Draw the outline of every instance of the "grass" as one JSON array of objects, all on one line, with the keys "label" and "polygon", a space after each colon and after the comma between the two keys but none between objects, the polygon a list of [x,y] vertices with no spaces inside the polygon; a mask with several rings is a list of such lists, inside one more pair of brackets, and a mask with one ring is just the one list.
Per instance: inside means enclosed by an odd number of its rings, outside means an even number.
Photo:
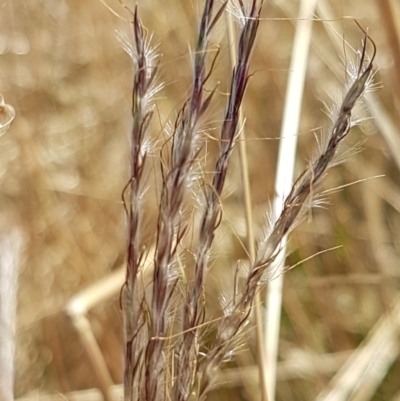
[{"label": "grass", "polygon": [[[128,276],[122,295],[128,343],[125,374],[120,361],[123,349],[118,296],[87,313],[114,383],[126,382],[126,399],[133,398],[131,383],[149,399],[163,398],[164,391],[186,400],[194,387],[198,397],[244,399],[259,397],[254,368],[257,355],[253,321],[244,326],[259,280],[263,281],[284,235],[291,229],[303,207],[316,193],[382,174],[386,177],[368,180],[325,195],[330,204],[325,210],[313,210],[311,221],[300,224],[291,236],[286,265],[293,265],[321,251],[340,245],[340,249],[316,255],[287,274],[283,288],[283,317],[278,366],[277,399],[314,399],[329,383],[340,364],[328,371],[311,373],[307,379],[296,376],[282,380],[282,361],[305,361],[313,355],[334,356],[356,349],[395,298],[398,231],[398,185],[396,139],[389,127],[396,126],[396,93],[388,90],[391,71],[390,63],[384,64],[393,50],[386,43],[379,15],[354,3],[319,3],[317,13],[323,17],[323,4],[334,8],[325,19],[351,14],[366,28],[378,46],[379,79],[387,87],[366,101],[382,111],[347,135],[352,107],[363,91],[374,47],[352,20],[343,19],[327,24],[314,22],[301,118],[295,186],[283,206],[284,215],[274,221],[270,232],[248,263],[248,230],[254,228],[255,238],[263,238],[268,202],[274,198],[274,180],[278,141],[289,62],[296,9],[283,2],[264,4],[250,69],[234,79],[238,88],[244,88],[240,80],[251,75],[243,101],[246,136],[237,136],[242,129],[237,108],[241,99],[229,101],[231,69],[225,18],[222,14],[209,36],[206,27],[196,48],[197,22],[202,19],[204,3],[164,4],[165,14],[153,12],[160,5],[138,4],[139,14],[147,30],[136,29],[137,39],[153,31],[153,45],[160,41],[159,54],[146,77],[143,66],[134,69],[113,33],[116,28],[130,36],[130,26],[99,4],[66,4],[63,10],[33,3],[23,7],[18,2],[6,6],[4,15],[16,16],[5,24],[11,38],[10,50],[2,55],[1,90],[6,102],[16,109],[16,118],[3,139],[3,204],[11,225],[21,227],[25,241],[21,266],[17,346],[16,395],[20,396],[34,389],[65,392],[98,386],[78,338],[68,319],[60,312],[71,295],[107,274],[113,264],[119,267],[126,254],[126,231],[120,193],[126,182],[130,181],[125,195],[130,241]],[[343,28],[347,41],[357,48],[362,38],[367,45],[364,62],[357,64],[354,87],[347,81],[348,95],[336,114],[336,130],[329,131],[329,122],[320,110],[322,101],[330,103],[329,95],[347,84],[338,54],[348,64],[354,55],[349,47],[343,57],[343,44],[328,27]],[[139,100],[162,81],[166,85],[155,96],[152,108],[134,101],[134,127],[147,127],[146,135],[136,137],[145,151],[128,151],[133,77],[135,73]],[[242,175],[243,168],[236,147],[246,143],[254,224],[245,223]],[[325,172],[340,141],[345,138],[345,149],[366,138],[364,150],[351,161]],[[310,129],[323,125],[322,136],[330,135],[318,156],[307,163],[318,147]],[[137,270],[146,258],[154,259],[154,273],[135,283]],[[221,386],[225,373],[236,376],[237,391]],[[377,391],[389,398],[395,394],[388,378]],[[118,4],[109,5],[128,20],[133,17]],[[222,3],[216,3],[205,25],[211,25]],[[17,53],[17,43],[30,43],[30,51]],[[234,347],[238,351],[228,364],[220,364]],[[35,15],[35,30],[23,22]],[[198,67],[198,80],[192,77],[191,62]],[[215,377],[218,389],[210,392]],[[280,16],[290,20],[269,20]],[[139,366],[128,365],[139,359]],[[236,33],[242,28],[235,22]]]}]

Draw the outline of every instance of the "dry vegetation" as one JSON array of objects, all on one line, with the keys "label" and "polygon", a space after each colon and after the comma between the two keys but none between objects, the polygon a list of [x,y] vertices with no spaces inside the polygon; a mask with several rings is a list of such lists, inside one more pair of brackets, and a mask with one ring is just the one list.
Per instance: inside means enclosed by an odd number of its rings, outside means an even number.
[{"label": "dry vegetation", "polygon": [[[129,178],[133,65],[117,37],[125,34],[132,39],[131,15],[115,0],[106,2],[122,19],[117,17],[98,0],[6,1],[0,11],[0,92],[17,113],[9,130],[0,137],[1,236],[14,238],[15,247],[2,239],[0,246],[19,254],[20,269],[18,298],[15,397],[62,393],[100,387],[109,382],[123,383],[123,338],[119,291],[103,301],[88,301],[87,321],[71,320],[65,310],[71,297],[120,268],[125,263],[127,230],[121,194]],[[375,81],[384,87],[366,99],[358,117],[365,120],[347,136],[342,153],[362,142],[360,151],[329,171],[319,191],[326,191],[324,208],[314,209],[290,236],[286,266],[297,266],[285,275],[276,400],[312,400],[329,388],[343,388],[340,370],[347,359],[355,356],[366,338],[375,367],[354,395],[320,396],[319,400],[396,400],[400,398],[397,327],[387,316],[400,320],[396,307],[400,264],[400,77],[397,70],[400,63],[400,5],[393,0],[348,1],[318,0],[316,16],[329,22],[314,21],[301,118],[295,177],[299,175],[318,151],[317,137],[328,134],[331,123],[323,112],[323,103],[332,104],[331,98],[342,93],[346,76],[342,65],[355,58],[348,47],[344,55],[342,36],[356,49],[365,36],[353,21],[341,17],[351,15],[366,29],[377,45]],[[297,5],[287,0],[265,1],[250,70],[252,74],[243,102],[255,235],[260,238],[273,200],[276,164]],[[166,137],[164,128],[174,121],[192,89],[190,45],[193,49],[204,1],[190,0],[138,0],[139,15],[161,53],[157,82],[165,85],[158,93],[149,135],[150,144],[144,173],[146,193],[141,212],[142,244],[150,254],[154,245],[160,189],[159,156]],[[232,290],[228,278],[234,275],[238,259],[246,260],[246,226],[239,155],[235,147],[221,198],[223,215],[214,240],[207,279],[206,319],[220,316],[221,296]],[[206,145],[196,159],[197,174],[209,183],[218,149],[217,132],[224,114],[231,68],[225,16],[221,17],[211,36],[209,59],[213,59],[219,45],[220,53],[206,88],[209,92],[218,84],[212,103],[200,121]],[[235,356],[224,367],[208,400],[259,400],[257,350],[253,324],[246,327],[246,341],[241,341]],[[86,340],[76,330],[89,321],[109,372],[99,380],[91,364]],[[194,228],[184,238],[181,254],[183,262],[193,262],[192,246],[197,236]],[[350,380],[361,380],[359,360],[344,376]],[[184,203],[187,220],[193,222],[190,198]],[[194,180],[193,193],[206,191]],[[203,340],[210,341],[215,332],[210,328]],[[375,343],[388,348],[372,348]],[[104,295],[104,287],[95,296]]]}]

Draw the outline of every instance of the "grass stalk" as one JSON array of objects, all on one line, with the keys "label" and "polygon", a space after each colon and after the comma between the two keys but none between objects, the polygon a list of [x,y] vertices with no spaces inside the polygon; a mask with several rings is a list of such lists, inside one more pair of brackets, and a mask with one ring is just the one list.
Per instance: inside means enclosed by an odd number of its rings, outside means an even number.
[{"label": "grass stalk", "polygon": [[[124,394],[124,401],[131,401],[146,395],[141,391],[144,381],[144,373],[142,368],[145,351],[145,345],[148,340],[149,334],[146,325],[146,317],[144,313],[145,303],[143,291],[137,283],[145,256],[144,250],[140,246],[141,218],[140,211],[143,173],[145,160],[147,156],[144,145],[145,137],[153,114],[152,97],[156,92],[154,82],[158,66],[157,61],[157,55],[151,47],[150,41],[142,26],[136,9],[132,14],[133,18],[132,24],[135,44],[131,46],[128,41],[123,42],[125,49],[132,59],[135,69],[132,99],[131,161],[130,166],[130,178],[123,193],[123,198],[128,225],[127,266],[125,283],[122,289],[121,297],[124,319],[125,349]],[[125,203],[125,191],[129,191],[129,203]]]},{"label": "grass stalk", "polygon": [[[250,257],[250,262],[253,263],[255,259],[255,244],[251,194],[249,173],[247,151],[246,133],[244,125],[244,121],[242,109],[239,109],[239,125],[241,127],[239,146],[239,153],[243,191],[244,206],[246,226],[247,249]],[[258,361],[259,373],[259,387],[262,401],[268,401],[267,384],[267,372],[265,358],[264,342],[261,306],[262,302],[260,293],[257,293],[254,308],[254,314],[256,329],[256,337]],[[228,39],[230,44],[235,42],[235,35],[231,13],[226,13]],[[233,66],[237,57],[236,53],[235,46],[231,45],[230,50],[231,65]]]},{"label": "grass stalk", "polygon": [[[312,19],[316,3],[316,0],[302,0],[300,4],[294,39],[288,84],[286,93],[282,128],[278,159],[278,163],[275,188],[274,215],[278,216],[282,210],[282,201],[290,191],[293,179],[295,158],[303,92],[312,28]],[[277,278],[268,283],[267,291],[265,325],[266,347],[266,362],[268,374],[268,391],[270,401],[275,399],[276,368],[278,352],[283,282],[283,275],[279,274]],[[280,245],[281,251],[276,262],[276,269],[278,272],[284,262],[286,251],[286,237],[283,237]]]}]

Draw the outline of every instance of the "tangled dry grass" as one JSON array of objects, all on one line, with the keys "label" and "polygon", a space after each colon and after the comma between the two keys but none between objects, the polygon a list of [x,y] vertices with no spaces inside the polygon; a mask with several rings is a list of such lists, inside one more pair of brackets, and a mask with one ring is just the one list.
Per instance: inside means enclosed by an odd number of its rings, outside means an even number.
[{"label": "tangled dry grass", "polygon": [[[231,80],[230,41],[227,37],[224,3],[216,2],[211,11],[212,1],[157,1],[137,2],[143,29],[137,19],[133,36],[130,13],[117,2],[106,3],[124,19],[118,18],[103,3],[68,1],[52,3],[41,1],[6,3],[2,10],[0,90],[7,104],[14,105],[17,117],[1,139],[2,237],[12,228],[18,230],[19,280],[15,395],[19,397],[38,390],[40,394],[80,390],[100,386],[80,338],[64,311],[69,298],[125,263],[127,230],[121,193],[124,188],[130,241],[127,281],[121,294],[128,346],[124,345],[122,317],[118,293],[86,313],[113,383],[125,383],[127,399],[164,399],[161,394],[173,394],[173,399],[188,399],[194,391],[200,399],[208,392],[208,399],[259,399],[257,365],[258,349],[249,310],[259,283],[271,277],[270,265],[284,236],[297,221],[304,204],[321,192],[327,203],[307,214],[290,237],[286,266],[297,266],[285,275],[276,399],[328,399],[327,389],[339,389],[341,368],[355,357],[360,345],[380,328],[378,320],[390,311],[397,298],[400,210],[399,180],[400,154],[398,131],[399,81],[394,68],[400,53],[395,14],[399,7],[392,1],[370,3],[318,1],[314,26],[302,109],[295,185],[283,204],[283,215],[273,221],[268,236],[264,236],[267,212],[274,197],[275,167],[297,8],[285,0],[264,3],[260,20],[243,18],[236,26],[238,33],[243,30],[236,71]],[[392,346],[376,372],[354,395],[335,399],[396,399],[399,345],[387,334],[394,326],[389,324],[384,343]],[[247,85],[242,103],[256,238],[266,238],[249,264],[240,158],[237,151],[242,127],[238,112]],[[379,70],[374,80],[384,87],[367,99],[359,114],[352,111],[370,79],[373,59]],[[341,153],[349,159],[349,150],[362,141],[362,151],[325,174],[340,141],[345,138]],[[322,103],[336,104],[333,128],[322,110]],[[372,37],[379,51],[374,57],[374,46],[348,15],[354,16]],[[354,48],[364,41],[357,59],[349,46],[343,54],[344,37]],[[250,1],[245,11],[256,17],[261,3]],[[357,62],[349,82],[345,72],[354,58]],[[135,282],[149,259],[155,263]],[[336,93],[348,90],[339,107]],[[365,120],[347,135],[350,128],[357,119]],[[328,138],[319,148],[315,137]],[[136,142],[131,143],[132,117]],[[123,351],[127,350],[124,374]],[[148,51],[158,43],[155,54]],[[132,97],[132,76],[136,87]]]}]

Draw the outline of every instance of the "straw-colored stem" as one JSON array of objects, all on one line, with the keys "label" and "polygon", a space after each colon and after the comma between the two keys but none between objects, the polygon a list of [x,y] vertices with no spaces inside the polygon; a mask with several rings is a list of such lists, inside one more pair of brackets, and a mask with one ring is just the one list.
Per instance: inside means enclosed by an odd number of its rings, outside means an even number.
[{"label": "straw-colored stem", "polygon": [[73,317],[72,321],[75,327],[78,332],[87,352],[89,358],[93,367],[93,371],[97,377],[100,390],[103,396],[105,401],[114,401],[111,389],[113,382],[105,361],[98,344],[94,336],[89,320],[82,314],[78,314]]},{"label": "straw-colored stem", "polygon": [[[274,216],[279,216],[282,209],[283,200],[290,191],[292,186],[297,139],[305,75],[312,29],[312,17],[317,0],[302,0],[300,4],[299,17],[296,27],[290,67],[290,72],[285,101],[284,113],[279,152],[275,191],[276,195],[274,203]],[[268,397],[270,401],[275,400],[276,376],[276,370],[278,350],[282,298],[283,276],[279,274],[276,279],[269,283],[267,293],[266,326],[265,330],[266,338],[266,363],[268,374]],[[286,238],[281,243],[281,251],[276,260],[275,269],[280,267],[285,258]]]}]

